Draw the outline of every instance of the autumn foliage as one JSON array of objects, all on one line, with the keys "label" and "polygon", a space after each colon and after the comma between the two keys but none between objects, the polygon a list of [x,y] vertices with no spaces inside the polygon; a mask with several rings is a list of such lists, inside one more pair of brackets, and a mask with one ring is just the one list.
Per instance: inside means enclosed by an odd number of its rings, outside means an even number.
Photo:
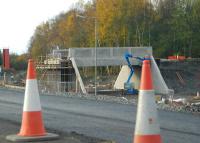
[{"label": "autumn foliage", "polygon": [[[96,24],[97,28],[97,35],[98,47],[111,47],[115,46],[119,47],[136,46],[152,46],[156,57],[165,57],[178,54],[188,57],[199,57],[200,49],[199,50],[200,40],[199,32],[200,33],[200,0],[94,0],[86,3],[82,0],[81,0],[76,4],[67,12],[59,15],[46,22],[41,24],[36,28],[35,32],[30,41],[29,49],[29,53],[35,58],[41,55],[45,55],[58,46],[60,49],[78,47],[95,47],[95,19],[97,22]],[[81,14],[84,18],[76,17]]]}]

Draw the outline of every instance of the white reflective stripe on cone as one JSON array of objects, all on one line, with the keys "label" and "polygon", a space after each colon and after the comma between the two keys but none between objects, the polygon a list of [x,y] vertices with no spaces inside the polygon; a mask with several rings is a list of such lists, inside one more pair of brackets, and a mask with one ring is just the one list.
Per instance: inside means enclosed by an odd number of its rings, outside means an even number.
[{"label": "white reflective stripe on cone", "polygon": [[27,80],[26,81],[26,86],[25,93],[24,102],[23,111],[41,111],[41,107],[40,103],[39,94],[38,88],[37,81],[36,79],[29,79]]},{"label": "white reflective stripe on cone", "polygon": [[139,93],[139,101],[137,109],[137,113],[136,124],[135,134],[142,135],[151,135],[160,134],[160,129],[157,114],[157,109],[154,97],[154,90],[140,90]]}]

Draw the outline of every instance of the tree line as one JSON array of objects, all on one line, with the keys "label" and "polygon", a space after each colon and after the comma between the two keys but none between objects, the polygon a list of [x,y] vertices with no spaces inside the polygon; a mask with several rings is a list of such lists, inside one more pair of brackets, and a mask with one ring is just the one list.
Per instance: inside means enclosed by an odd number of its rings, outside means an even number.
[{"label": "tree line", "polygon": [[62,13],[46,22],[38,25],[30,41],[28,49],[29,54],[34,58],[36,58],[41,55],[45,55],[53,49],[59,47],[60,49],[78,47],[95,47],[95,22],[96,20],[97,44],[98,47],[115,47],[144,46],[152,46],[155,57],[162,58],[172,55],[183,55],[187,57],[200,57],[200,47],[199,49],[200,41],[200,0],[93,0],[86,2],[81,0],[73,6],[68,12]]}]

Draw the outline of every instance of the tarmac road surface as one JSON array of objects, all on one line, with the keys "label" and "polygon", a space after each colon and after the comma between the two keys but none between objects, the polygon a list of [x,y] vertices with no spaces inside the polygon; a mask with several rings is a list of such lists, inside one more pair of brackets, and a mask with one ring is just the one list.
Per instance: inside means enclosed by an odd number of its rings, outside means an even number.
[{"label": "tarmac road surface", "polygon": [[[61,132],[70,132],[74,131],[80,134],[83,134],[87,136],[96,137],[110,140],[114,140],[118,143],[131,143],[132,141],[134,131],[136,115],[136,106],[132,105],[127,105],[100,101],[88,100],[77,98],[71,98],[60,96],[56,96],[42,95],[40,97],[43,110],[44,121],[47,128]],[[164,143],[195,143],[199,142],[200,138],[200,116],[187,113],[181,113],[165,111],[159,111],[159,115],[161,127],[161,133]],[[21,122],[21,118],[23,103],[24,92],[20,91],[16,91],[3,88],[0,88],[0,119],[18,122]]]}]

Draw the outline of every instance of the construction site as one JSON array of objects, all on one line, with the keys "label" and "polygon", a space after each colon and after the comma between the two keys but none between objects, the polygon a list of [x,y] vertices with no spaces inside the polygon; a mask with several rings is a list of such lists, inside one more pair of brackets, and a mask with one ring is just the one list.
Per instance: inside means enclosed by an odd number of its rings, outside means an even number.
[{"label": "construction site", "polygon": [[[200,78],[200,59],[186,59],[182,60],[176,59],[154,59],[153,52],[151,47],[107,47],[103,48],[80,48],[58,49],[53,50],[45,56],[39,56],[35,63],[38,77],[38,82],[39,92],[43,94],[64,96],[68,95],[75,96],[79,95],[87,97],[97,96],[101,98],[100,96],[109,96],[109,98],[115,97],[119,98],[123,97],[127,100],[135,100],[136,103],[140,82],[142,60],[145,56],[149,56],[151,60],[153,80],[156,96],[156,100],[162,108],[177,111],[192,112],[196,113],[200,112],[199,100],[199,92],[200,86],[199,82]],[[25,85],[25,73],[21,75],[15,74],[11,76],[7,73],[8,75],[1,78],[5,86],[21,86]]]},{"label": "construction site", "polygon": [[[55,92],[59,93],[68,92],[80,92],[84,94],[89,93],[95,93],[95,88],[97,92],[102,91],[111,91],[124,89],[124,83],[127,79],[125,77],[122,82],[120,78],[121,74],[119,74],[123,66],[128,64],[125,58],[124,59],[124,54],[128,52],[133,53],[134,56],[143,57],[146,55],[152,55],[152,51],[151,47],[135,47],[125,48],[121,48],[72,48],[61,50],[53,50],[51,53],[44,57],[40,57],[37,63],[36,67],[38,72],[40,76],[38,81],[41,81],[41,90],[47,92]],[[131,61],[131,66],[136,66],[137,71],[132,78],[138,79],[134,83],[137,89],[139,84],[139,72],[141,68],[141,61],[133,58],[129,60]],[[123,70],[122,74],[128,77],[130,72],[129,68],[125,68],[125,73]]]},{"label": "construction site", "polygon": [[[5,112],[0,112],[4,116],[0,121],[6,124],[9,123],[9,129],[5,134],[1,129],[0,134],[7,137],[2,142],[13,141],[32,141],[57,140],[54,142],[63,142],[68,141],[74,143],[77,141],[85,143],[109,142],[131,142],[132,129],[128,128],[132,125],[132,117],[137,116],[135,126],[134,143],[141,139],[138,134],[141,128],[150,128],[150,133],[159,130],[157,118],[157,107],[161,118],[162,139],[159,131],[155,136],[159,142],[163,141],[173,140],[177,143],[182,143],[182,138],[173,138],[173,135],[179,135],[186,134],[187,142],[196,141],[199,136],[198,132],[199,128],[193,125],[199,122],[200,105],[199,86],[200,59],[186,59],[182,60],[176,59],[154,59],[152,47],[105,47],[103,48],[80,48],[56,49],[45,56],[41,56],[35,61],[31,59],[28,62],[27,76],[19,75],[7,72],[2,78],[2,86],[0,92],[0,101],[3,111],[7,110],[4,104],[17,107],[9,109],[9,115]],[[22,104],[24,89],[25,89],[25,95],[21,128],[19,134],[8,135],[10,130],[17,130],[18,122],[20,122],[18,106]],[[45,130],[42,123],[41,113],[41,109],[39,101],[39,94],[41,95],[46,123],[53,133],[44,134]],[[110,127],[116,131],[116,127],[121,132],[122,128],[117,126],[124,126],[128,132],[124,135],[117,132],[110,132]],[[184,128],[190,119],[190,127],[187,133],[181,131],[179,128]],[[39,122],[31,121],[25,116],[30,116],[30,119],[39,120]],[[138,106],[137,112],[142,112],[136,115],[135,106]],[[177,121],[185,117],[187,120],[181,120],[184,124]],[[33,118],[32,114],[32,110],[37,113]],[[40,136],[35,136],[35,131],[39,132]],[[20,82],[14,82],[20,77]],[[104,122],[99,127],[98,122]],[[139,122],[145,122],[140,126]],[[148,122],[145,120],[148,115]],[[134,114],[129,114],[134,110]],[[8,127],[3,126],[3,130]],[[9,122],[5,119],[9,118]],[[177,119],[175,123],[174,117]],[[81,123],[84,119],[84,124]]]},{"label": "construction site", "polygon": [[0,30],[0,118],[0,143],[20,142],[49,143],[198,143],[200,138],[200,39],[199,33],[200,21],[200,0],[71,0],[15,1],[0,1],[0,12],[2,20]]},{"label": "construction site", "polygon": [[[106,95],[120,97],[122,96],[126,98],[135,98],[140,85],[141,67],[141,62],[140,58],[147,56],[147,55],[151,57],[152,65],[153,80],[158,102],[163,102],[160,100],[168,101],[174,100],[175,104],[179,105],[183,105],[186,107],[197,102],[199,105],[199,100],[193,100],[194,97],[198,99],[199,94],[200,64],[200,59],[173,60],[169,59],[153,59],[153,52],[151,47],[120,47],[104,48],[80,48],[58,49],[53,50],[53,51],[45,56],[40,56],[36,62],[36,66],[38,77],[39,90],[42,93],[54,95],[63,95],[70,94],[74,95],[77,93],[85,95]],[[199,112],[199,108],[195,106],[195,112]],[[125,54],[127,53],[131,56],[127,58]]]}]

